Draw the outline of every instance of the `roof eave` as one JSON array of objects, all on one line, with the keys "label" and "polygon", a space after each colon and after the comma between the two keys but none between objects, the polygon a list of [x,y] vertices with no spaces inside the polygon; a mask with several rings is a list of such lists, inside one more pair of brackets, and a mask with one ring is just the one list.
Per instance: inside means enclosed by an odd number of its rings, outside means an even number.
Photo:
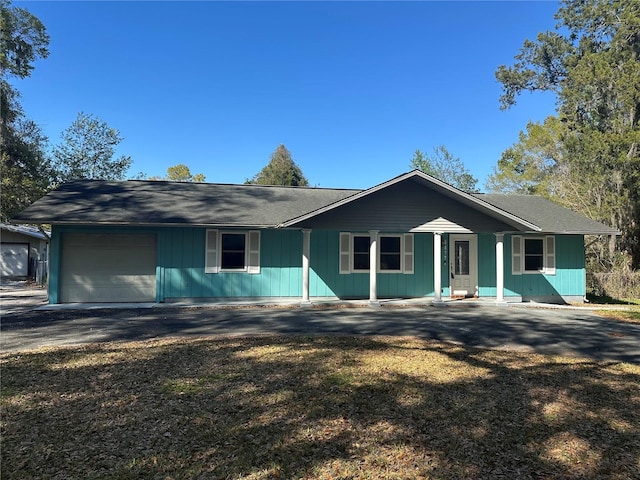
[{"label": "roof eave", "polygon": [[547,234],[570,235],[611,235],[620,236],[622,232],[613,230],[566,230],[562,231],[547,231],[541,232]]},{"label": "roof eave", "polygon": [[34,223],[53,225],[56,226],[84,226],[88,225],[95,226],[118,226],[141,227],[197,227],[220,228],[234,228],[257,229],[277,228],[277,225],[272,224],[218,223],[205,223],[197,222],[193,223],[179,222],[111,222],[81,221],[39,221]]}]

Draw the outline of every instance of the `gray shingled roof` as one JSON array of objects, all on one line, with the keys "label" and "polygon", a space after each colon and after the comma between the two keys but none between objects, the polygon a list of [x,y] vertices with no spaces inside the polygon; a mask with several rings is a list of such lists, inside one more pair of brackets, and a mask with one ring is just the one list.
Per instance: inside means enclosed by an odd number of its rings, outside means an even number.
[{"label": "gray shingled roof", "polygon": [[620,232],[603,224],[576,213],[542,197],[529,195],[473,194],[478,198],[503,210],[507,211],[540,227],[542,232],[551,233],[584,234],[604,234],[608,235],[619,234]]},{"label": "gray shingled roof", "polygon": [[15,217],[13,222],[57,224],[127,224],[150,225],[161,224],[188,225],[216,225],[254,227],[264,227],[275,226],[289,219],[357,193],[359,190],[328,189],[297,187],[284,187],[151,181],[115,181],[83,180],[66,183],[39,200]]},{"label": "gray shingled roof", "polygon": [[15,225],[4,223],[0,223],[0,230],[3,230],[24,235],[43,240],[48,240],[50,236],[50,232],[46,231],[43,233],[36,227],[24,225]]},{"label": "gray shingled roof", "polygon": [[[64,184],[33,204],[14,218],[14,222],[38,224],[117,224],[140,225],[188,225],[262,227],[276,227],[290,220],[321,210],[325,207],[365,192],[361,190],[194,183],[151,181],[116,181],[80,180]],[[474,197],[540,228],[544,233],[605,234],[620,234],[616,230],[564,208],[541,197],[521,195],[474,194]],[[431,178],[421,173],[421,178]]]}]

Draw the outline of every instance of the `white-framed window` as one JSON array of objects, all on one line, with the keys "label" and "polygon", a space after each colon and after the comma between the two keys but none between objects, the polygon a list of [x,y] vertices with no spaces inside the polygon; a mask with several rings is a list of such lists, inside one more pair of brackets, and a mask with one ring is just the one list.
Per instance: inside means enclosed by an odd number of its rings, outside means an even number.
[{"label": "white-framed window", "polygon": [[521,236],[517,235],[512,237],[512,274],[516,275],[527,274],[537,274],[541,273],[549,275],[555,275],[556,271],[555,246],[555,236]]},{"label": "white-framed window", "polygon": [[252,274],[256,274],[260,273],[260,231],[221,231],[209,228],[206,232],[205,273],[234,272],[244,272]]},{"label": "white-framed window", "polygon": [[[382,234],[378,236],[378,271],[382,273],[396,273],[413,274],[414,239],[411,233],[405,234]],[[341,274],[358,273],[364,273],[369,272],[370,264],[370,235],[345,232],[340,232],[340,257],[339,268]]]},{"label": "white-framed window", "polygon": [[402,271],[402,235],[385,235],[379,237],[378,243],[379,253],[379,271],[384,272],[392,272],[397,273]]},{"label": "white-framed window", "polygon": [[353,251],[351,266],[353,271],[368,271],[370,267],[370,237],[361,235],[353,235],[351,240]]}]

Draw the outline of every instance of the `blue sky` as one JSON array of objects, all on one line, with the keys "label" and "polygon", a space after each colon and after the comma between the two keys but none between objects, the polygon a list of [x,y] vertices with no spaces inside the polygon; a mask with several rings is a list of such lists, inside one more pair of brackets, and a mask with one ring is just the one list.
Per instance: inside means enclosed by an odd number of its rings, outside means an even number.
[{"label": "blue sky", "polygon": [[555,27],[556,2],[255,2],[17,2],[13,4],[28,9],[44,23],[51,38],[49,58],[37,62],[31,78],[13,82],[22,93],[22,103],[27,115],[41,125],[53,144],[81,111],[99,116],[124,136],[118,153],[132,156],[131,174],[164,175],[168,166],[186,163],[193,173],[205,173],[208,182],[241,183],[261,170],[278,144],[284,143],[313,186],[367,188],[407,171],[415,149],[429,152],[440,144],[461,159],[482,184],[503,151],[515,142],[528,121],[541,121],[555,111],[552,94],[524,94],[508,112],[499,110],[500,87],[493,74],[500,64],[511,65],[524,40]]}]

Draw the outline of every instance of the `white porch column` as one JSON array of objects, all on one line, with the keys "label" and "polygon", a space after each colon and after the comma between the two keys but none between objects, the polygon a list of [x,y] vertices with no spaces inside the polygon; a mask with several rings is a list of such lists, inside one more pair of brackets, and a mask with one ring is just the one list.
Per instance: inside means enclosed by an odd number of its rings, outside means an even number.
[{"label": "white porch column", "polygon": [[496,240],[496,245],[495,243],[496,253],[496,303],[505,303],[504,294],[504,234],[497,233],[495,234]]},{"label": "white porch column", "polygon": [[309,282],[310,260],[310,237],[311,229],[302,229],[303,240],[303,244],[302,267],[302,304],[310,304],[309,289]]},{"label": "white porch column", "polygon": [[369,304],[376,306],[378,305],[377,292],[377,274],[378,252],[378,248],[377,243],[379,230],[369,230],[370,238],[370,293]]},{"label": "white porch column", "polygon": [[441,270],[442,264],[442,232],[435,232],[434,235],[434,281],[434,303],[442,303],[442,297],[441,293],[442,289]]}]

